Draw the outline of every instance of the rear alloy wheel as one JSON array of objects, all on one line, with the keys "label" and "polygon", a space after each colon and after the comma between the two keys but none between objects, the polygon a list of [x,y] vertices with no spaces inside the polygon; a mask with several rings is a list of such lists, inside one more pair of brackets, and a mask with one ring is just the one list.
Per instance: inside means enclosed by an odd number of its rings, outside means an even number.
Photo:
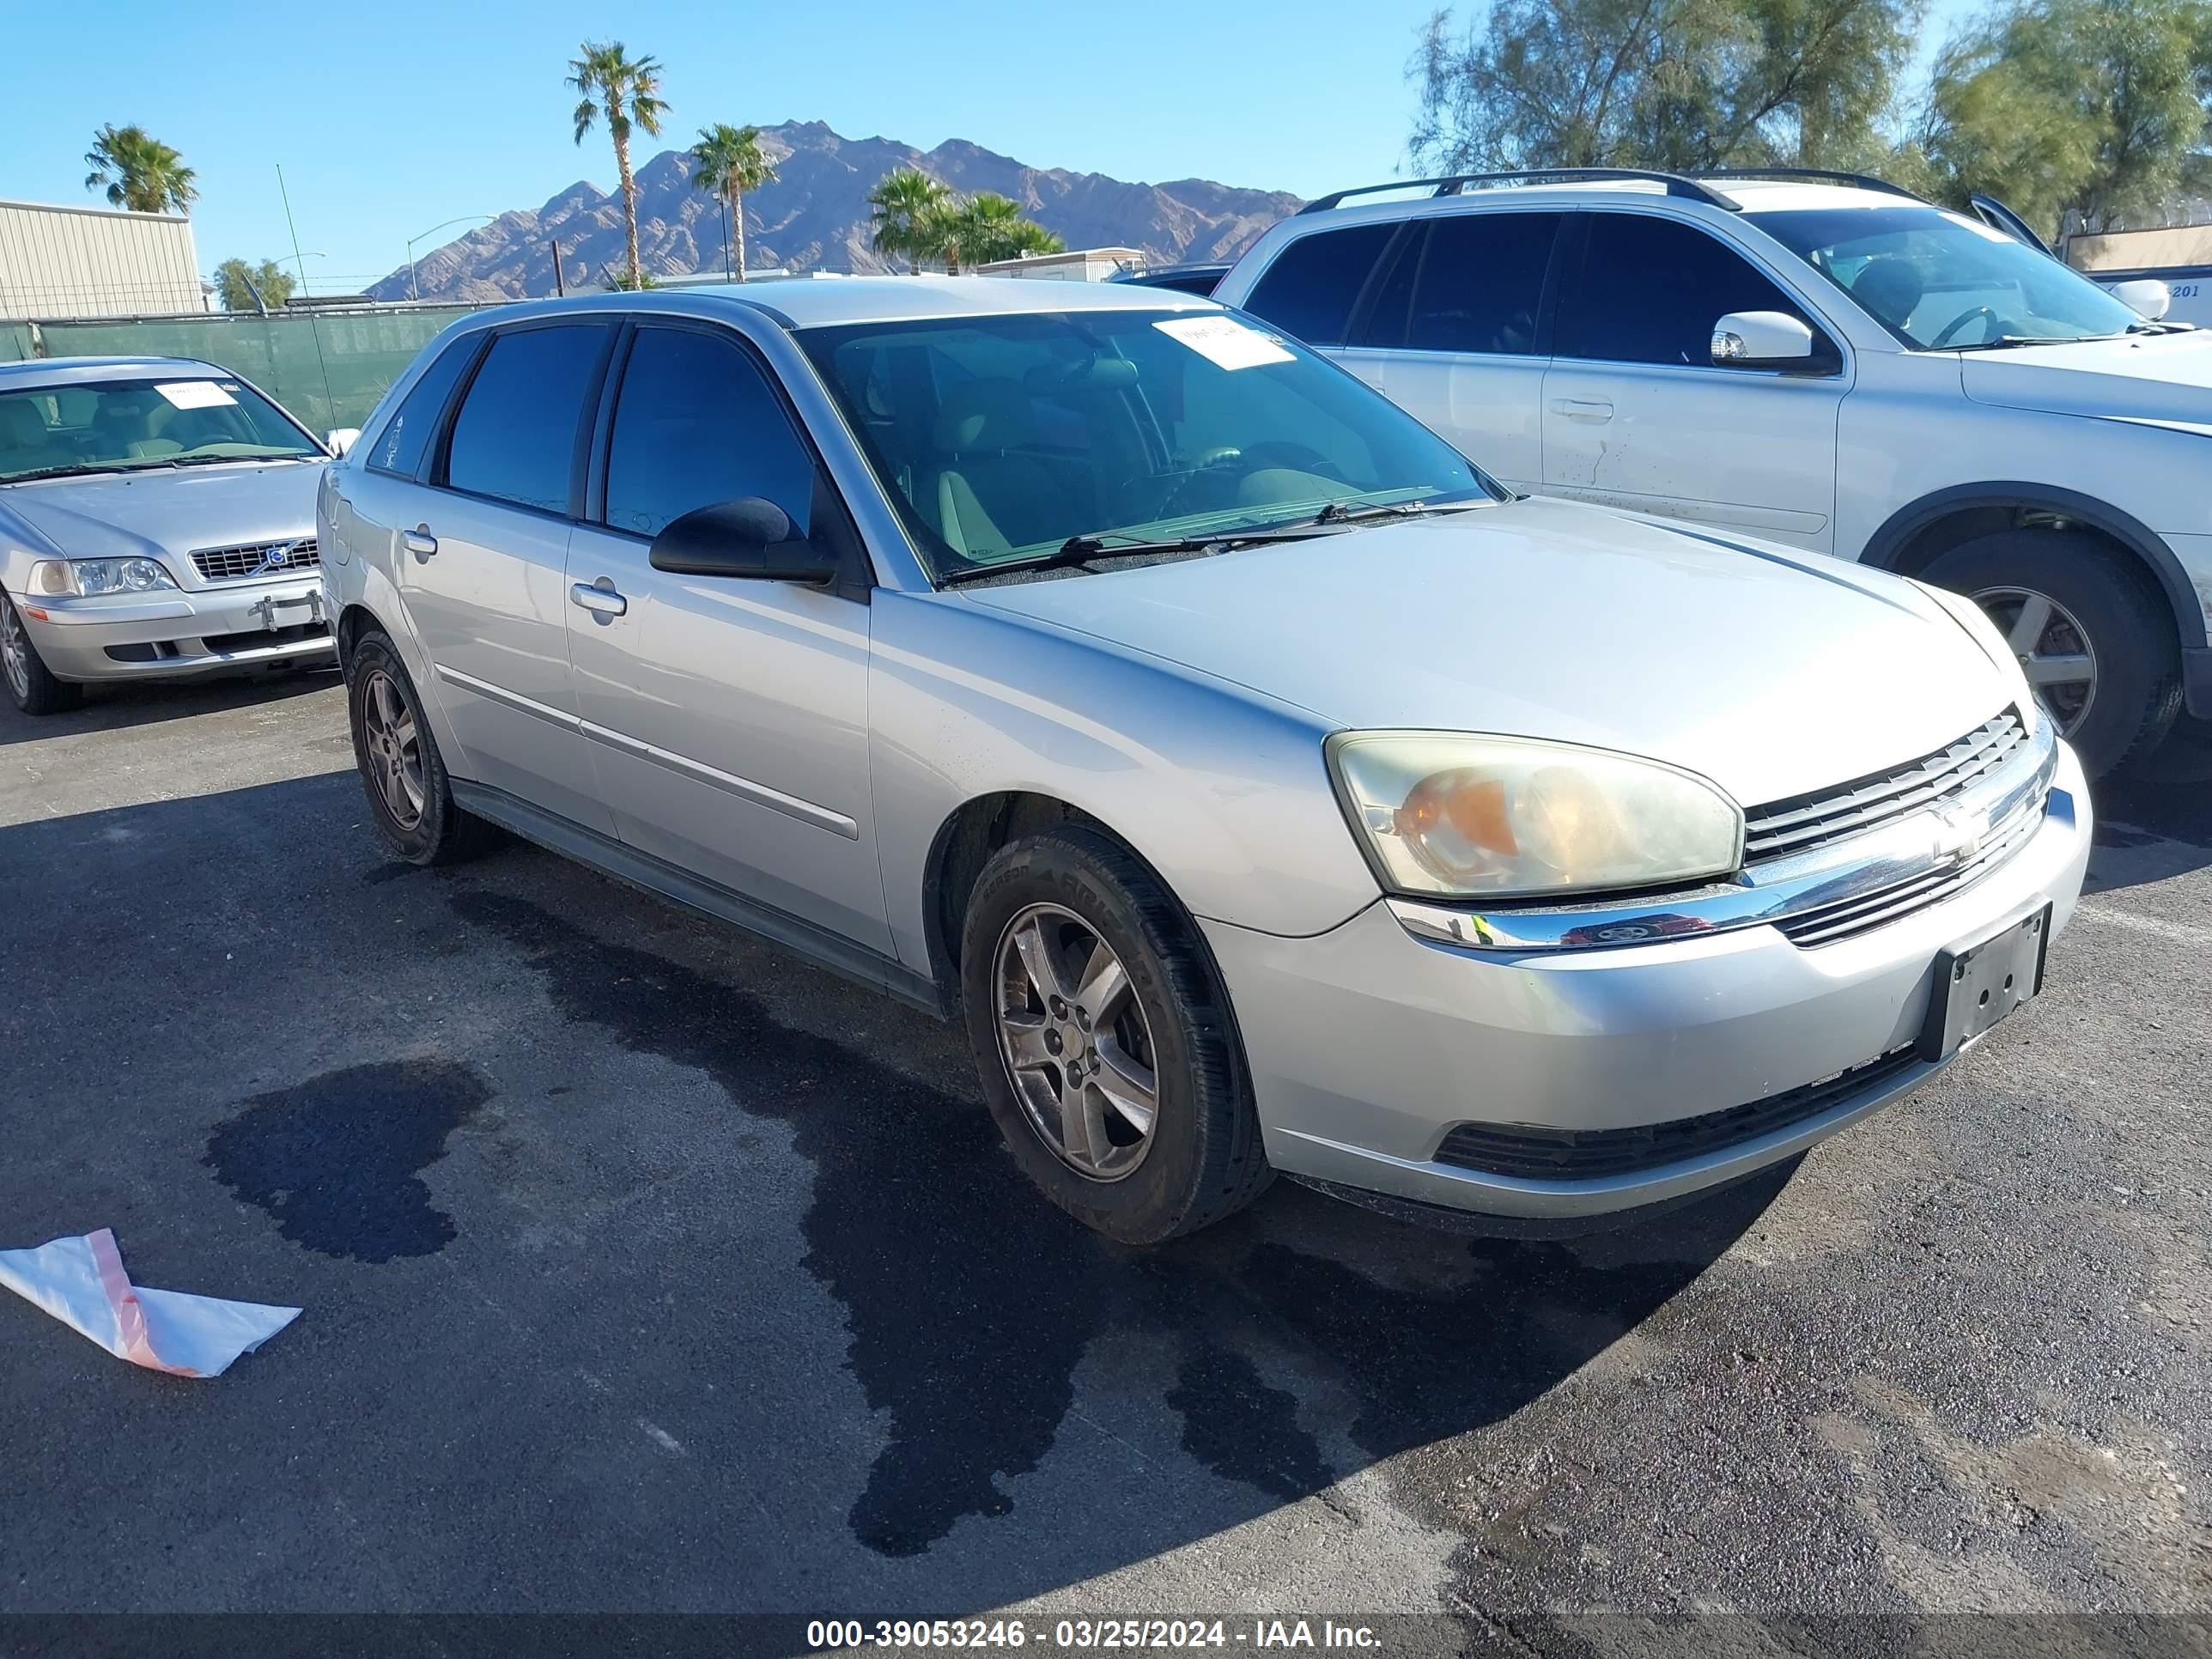
[{"label": "rear alloy wheel", "polygon": [[45,665],[10,596],[0,592],[0,675],[18,708],[27,715],[46,715],[75,707],[81,700],[82,688],[76,684],[58,679]]},{"label": "rear alloy wheel", "polygon": [[434,738],[422,714],[421,702],[391,641],[380,632],[369,632],[358,640],[347,658],[349,714],[358,767],[377,829],[395,853],[410,863],[424,866],[455,862],[481,852],[495,838],[491,826],[457,805]]},{"label": "rear alloy wheel", "polygon": [[2079,619],[2051,596],[2028,589],[2002,586],[1978,590],[1971,595],[2004,635],[2033,689],[2058,722],[2062,733],[2070,733],[2081,726],[2095,701],[2098,665],[2095,652]]}]

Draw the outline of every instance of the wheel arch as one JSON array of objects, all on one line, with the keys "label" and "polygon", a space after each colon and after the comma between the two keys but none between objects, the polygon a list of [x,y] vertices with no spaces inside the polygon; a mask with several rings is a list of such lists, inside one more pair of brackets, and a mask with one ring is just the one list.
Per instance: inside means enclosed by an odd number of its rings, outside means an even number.
[{"label": "wheel arch", "polygon": [[1994,481],[1934,491],[1893,514],[1869,540],[1859,562],[1900,574],[1916,575],[1944,552],[1986,534],[2048,522],[2054,528],[2085,528],[2124,553],[2163,599],[2180,649],[2203,648],[2207,643],[2204,617],[2193,585],[2172,551],[2154,532],[2127,514],[2091,496],[2050,485],[2019,481]]}]

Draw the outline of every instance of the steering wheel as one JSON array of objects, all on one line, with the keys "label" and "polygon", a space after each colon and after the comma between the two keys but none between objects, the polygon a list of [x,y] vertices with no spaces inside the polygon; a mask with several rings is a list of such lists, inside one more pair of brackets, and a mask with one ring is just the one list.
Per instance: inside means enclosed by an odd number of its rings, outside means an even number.
[{"label": "steering wheel", "polygon": [[1986,319],[1992,331],[1988,337],[1994,338],[2002,332],[2002,324],[1996,313],[1988,305],[1980,305],[1955,317],[1941,330],[1930,343],[1930,349],[1939,348],[1948,343],[1954,334],[1967,323],[1978,319]]},{"label": "steering wheel", "polygon": [[1242,459],[1243,452],[1237,446],[1218,446],[1202,452],[1194,459],[1193,471],[1203,471],[1231,464]]},{"label": "steering wheel", "polygon": [[1269,441],[1251,446],[1243,452],[1245,459],[1255,468],[1262,467],[1305,472],[1344,483],[1341,468],[1321,452],[1307,446],[1288,441]]}]

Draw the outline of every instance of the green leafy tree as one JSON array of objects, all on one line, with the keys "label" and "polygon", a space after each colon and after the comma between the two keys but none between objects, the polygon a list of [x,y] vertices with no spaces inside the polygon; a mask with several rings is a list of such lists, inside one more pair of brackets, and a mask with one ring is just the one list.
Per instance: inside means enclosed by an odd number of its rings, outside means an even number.
[{"label": "green leafy tree", "polygon": [[1030,254],[1060,251],[1065,244],[1055,234],[1022,217],[1019,204],[994,192],[982,192],[972,198],[948,198],[915,222],[913,249],[920,258],[943,264],[948,273],[957,274],[961,269]]},{"label": "green leafy tree", "polygon": [[914,168],[905,167],[888,173],[867,194],[872,227],[872,247],[885,257],[904,256],[911,269],[917,269],[924,252],[925,227],[933,227],[951,204],[951,193],[944,184]]},{"label": "green leafy tree", "polygon": [[2104,230],[2152,218],[2211,173],[2204,155],[2212,89],[2212,4],[2206,0],[2012,0],[1948,45],[1938,61],[1924,120],[1911,148],[1929,184],[1956,201],[1978,190],[1996,196],[2050,234]]},{"label": "green leafy tree", "polygon": [[775,167],[758,148],[759,128],[750,125],[741,127],[718,124],[701,129],[699,140],[689,152],[694,165],[692,181],[694,187],[722,200],[728,216],[734,278],[745,281],[746,260],[741,198],[745,191],[756,190],[776,178]]},{"label": "green leafy tree", "polygon": [[238,257],[223,260],[214,270],[214,279],[223,308],[233,313],[256,312],[261,307],[255,296],[258,289],[261,301],[272,310],[284,306],[295,290],[296,281],[274,261],[265,258],[255,264]]},{"label": "green leafy tree", "polygon": [[640,261],[635,182],[629,155],[629,139],[633,126],[657,137],[667,106],[659,94],[661,65],[650,55],[630,58],[622,42],[583,43],[564,83],[581,95],[574,112],[574,140],[580,145],[598,121],[604,118],[611,138],[617,167],[625,228],[629,285],[638,286],[643,275]]},{"label": "green leafy tree", "polygon": [[1732,164],[1857,165],[1886,149],[1879,135],[1899,71],[1910,55],[1919,0],[1498,0],[1462,30],[1449,10],[1433,13],[1407,70],[1420,100],[1409,148],[1417,162],[1441,172],[1597,165],[1689,170]]},{"label": "green leafy tree", "polygon": [[110,124],[100,128],[84,159],[91,169],[85,180],[87,190],[103,191],[110,204],[144,213],[185,213],[198,196],[195,171],[184,165],[180,154],[135,125],[118,128]]}]

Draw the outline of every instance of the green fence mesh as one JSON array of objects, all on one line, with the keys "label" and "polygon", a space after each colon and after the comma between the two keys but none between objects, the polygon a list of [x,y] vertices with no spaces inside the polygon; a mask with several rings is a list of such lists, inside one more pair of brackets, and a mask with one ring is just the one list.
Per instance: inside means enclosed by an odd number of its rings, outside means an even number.
[{"label": "green fence mesh", "polygon": [[187,357],[215,363],[259,385],[314,432],[361,425],[385,390],[438,331],[473,307],[413,305],[274,313],[266,318],[222,313],[150,319],[0,324],[0,361],[89,356],[142,356]]}]

